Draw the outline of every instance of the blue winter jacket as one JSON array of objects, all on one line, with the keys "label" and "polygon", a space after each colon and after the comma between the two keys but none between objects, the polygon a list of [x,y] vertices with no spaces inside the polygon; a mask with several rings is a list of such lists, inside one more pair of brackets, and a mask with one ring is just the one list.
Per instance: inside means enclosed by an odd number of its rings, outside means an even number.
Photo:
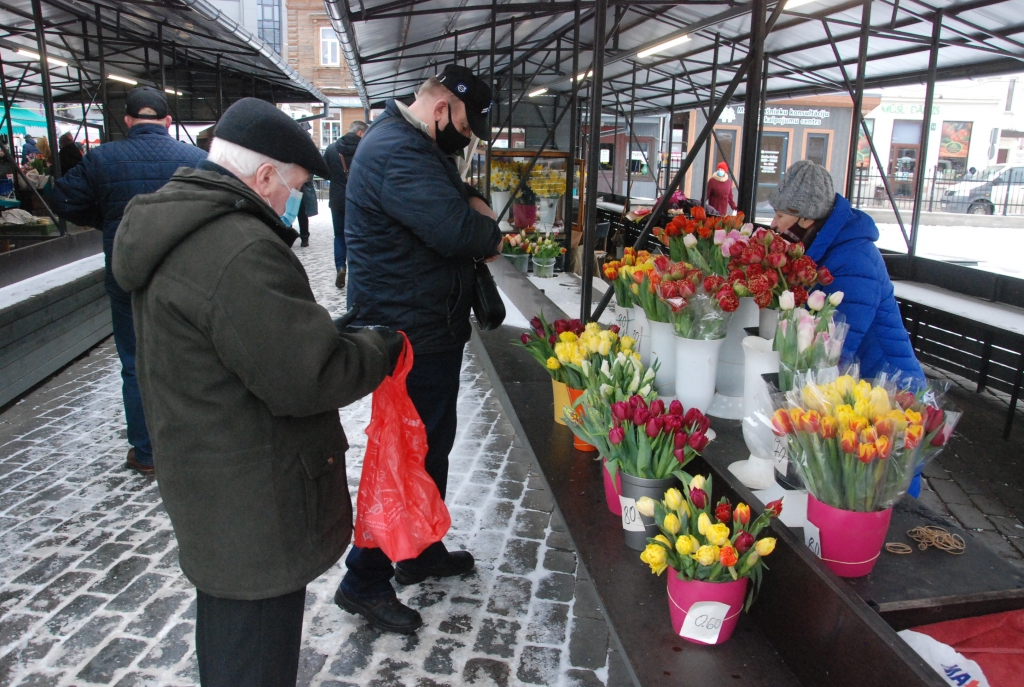
[{"label": "blue winter jacket", "polygon": [[473,259],[496,254],[501,235],[496,222],[469,207],[470,192],[455,167],[430,137],[407,122],[393,101],[389,101],[384,113],[373,122],[358,147],[349,170],[345,207],[345,238],[348,249],[348,306],[360,308],[355,324],[388,326],[405,332],[417,354],[454,350],[464,345],[471,333],[469,321],[475,286]]},{"label": "blue winter jacket", "polygon": [[905,375],[924,380],[923,371],[915,356],[894,296],[894,290],[882,257],[875,244],[880,235],[875,223],[868,215],[852,207],[846,199],[837,194],[833,211],[808,248],[807,254],[821,266],[827,267],[834,277],[833,283],[823,289],[827,293],[842,291],[845,297],[837,310],[845,315],[850,328],[841,354],[844,361],[859,360],[862,378],[870,379],[884,369],[898,369]]},{"label": "blue winter jacket", "polygon": [[152,193],[161,188],[181,166],[194,167],[207,156],[201,148],[175,140],[162,124],[139,124],[130,128],[126,139],[103,144],[87,153],[81,162],[55,183],[52,201],[55,212],[73,222],[102,229],[107,272],[106,287],[113,294],[127,296],[113,278],[110,268],[111,254],[115,235],[126,205],[137,195]]}]

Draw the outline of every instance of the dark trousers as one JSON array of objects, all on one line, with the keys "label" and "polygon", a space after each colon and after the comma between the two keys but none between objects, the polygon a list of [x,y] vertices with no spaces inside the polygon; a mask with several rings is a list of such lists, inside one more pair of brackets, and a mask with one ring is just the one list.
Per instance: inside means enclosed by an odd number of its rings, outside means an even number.
[{"label": "dark trousers", "polygon": [[196,650],[202,687],[295,687],[300,654],[303,616],[306,592],[304,588],[292,593],[267,599],[251,601],[220,599],[197,590],[196,629]]},{"label": "dark trousers", "polygon": [[297,216],[300,238],[302,242],[308,242],[310,234],[309,229],[309,218],[304,207],[301,207]]},{"label": "dark trousers", "polygon": [[129,444],[134,447],[136,461],[146,465],[153,465],[152,447],[145,420],[141,396],[136,375],[136,343],[130,295],[118,288],[107,288],[110,301],[115,346],[122,366],[122,394],[127,426],[127,433]]},{"label": "dark trousers", "polygon": [[332,208],[332,219],[334,231],[334,257],[337,271],[345,267],[347,259],[347,248],[344,235],[344,210],[340,211],[336,209]]},{"label": "dark trousers", "polygon": [[[413,368],[407,378],[407,390],[425,426],[429,448],[425,460],[425,469],[436,484],[442,497],[445,498],[448,475],[449,454],[454,444],[457,428],[457,405],[463,350],[460,346],[458,350],[414,356]],[[339,587],[351,598],[374,599],[395,595],[390,581],[394,574],[393,564],[379,548],[368,549],[353,547],[346,559],[347,572]],[[402,562],[403,567],[435,567],[447,558],[447,551],[442,543],[438,542],[427,548],[418,558]]]}]

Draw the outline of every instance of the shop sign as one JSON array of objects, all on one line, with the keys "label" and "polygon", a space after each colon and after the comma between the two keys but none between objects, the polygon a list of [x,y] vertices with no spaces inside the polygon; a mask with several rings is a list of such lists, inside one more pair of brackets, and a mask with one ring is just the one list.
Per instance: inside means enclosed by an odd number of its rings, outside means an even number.
[{"label": "shop sign", "polygon": [[[923,104],[895,103],[887,103],[879,106],[878,110],[883,113],[898,115],[923,115],[925,110]],[[940,115],[940,109],[938,105],[933,105],[932,111],[932,115]]]},{"label": "shop sign", "polygon": [[[765,107],[761,114],[762,125],[773,126],[822,126],[825,120],[830,118],[831,114],[829,109],[825,108]],[[745,111],[745,106],[738,106],[737,115],[743,115]]]},{"label": "shop sign", "polygon": [[779,160],[780,156],[780,150],[761,149],[760,154],[760,174],[765,175],[774,175],[778,173]]}]

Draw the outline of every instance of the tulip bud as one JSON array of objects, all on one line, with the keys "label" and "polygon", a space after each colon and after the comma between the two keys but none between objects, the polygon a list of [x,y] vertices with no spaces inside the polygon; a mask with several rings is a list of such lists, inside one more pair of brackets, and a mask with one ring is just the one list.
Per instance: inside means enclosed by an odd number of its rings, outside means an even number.
[{"label": "tulip bud", "polygon": [[749,532],[743,531],[737,536],[737,538],[734,545],[738,553],[742,555],[748,551],[754,544],[754,537]]},{"label": "tulip bud", "polygon": [[825,306],[826,298],[824,292],[820,291],[815,291],[809,295],[807,303],[808,308],[816,312],[821,310]]},{"label": "tulip bud", "polygon": [[838,291],[831,294],[828,299],[829,303],[834,307],[840,305],[843,300],[844,292]]},{"label": "tulip bud", "polygon": [[669,405],[668,412],[672,415],[679,416],[683,416],[683,407],[680,401],[676,400],[672,400]]},{"label": "tulip bud", "polygon": [[652,415],[657,416],[664,414],[665,405],[663,400],[659,399],[655,399],[655,400],[651,402],[649,408]]},{"label": "tulip bud", "polygon": [[740,524],[745,525],[749,523],[750,515],[750,509],[748,505],[744,503],[740,503],[736,507],[733,514],[735,521]]},{"label": "tulip bud", "polygon": [[702,488],[691,488],[690,493],[690,500],[698,510],[702,510],[707,506],[708,500],[707,494]]},{"label": "tulip bud", "polygon": [[776,543],[775,538],[770,537],[766,537],[757,541],[755,545],[755,549],[758,555],[762,557],[769,555],[774,550]]},{"label": "tulip bud", "polygon": [[766,504],[766,511],[770,513],[771,517],[775,518],[780,517],[783,509],[783,499],[779,499]]},{"label": "tulip bud", "polygon": [[520,338],[521,338],[521,342],[525,345],[530,343],[530,339],[531,340],[529,335],[525,333],[523,333]]},{"label": "tulip bud", "polygon": [[687,234],[683,239],[683,243],[686,248],[693,248],[697,245],[698,239],[692,234]]},{"label": "tulip bud", "polygon": [[636,501],[636,506],[637,512],[646,517],[654,518],[655,506],[655,501],[649,497],[644,496]]},{"label": "tulip bud", "polygon": [[624,439],[625,431],[620,427],[613,427],[609,432],[609,442],[613,445],[619,445]]},{"label": "tulip bud", "polygon": [[673,513],[669,513],[665,515],[662,527],[667,531],[674,535],[675,535],[679,532],[681,525],[679,518]]},{"label": "tulip bud", "polygon": [[683,501],[681,492],[677,489],[671,488],[665,492],[664,502],[667,507],[672,510],[679,510]]},{"label": "tulip bud", "polygon": [[672,451],[674,456],[680,464],[685,464],[687,460],[685,452],[685,448],[677,448]]},{"label": "tulip bud", "polygon": [[705,434],[697,432],[690,435],[688,442],[691,448],[699,453],[704,450],[709,442],[709,440]]},{"label": "tulip bud", "polygon": [[725,499],[717,505],[715,511],[715,515],[718,520],[723,523],[727,523],[731,521],[731,505],[727,499]]},{"label": "tulip bud", "polygon": [[785,311],[792,310],[795,306],[795,298],[792,291],[786,290],[779,297],[779,309]]},{"label": "tulip bud", "polygon": [[653,439],[660,433],[660,427],[658,423],[655,418],[650,418],[646,424],[645,429],[647,436]]}]

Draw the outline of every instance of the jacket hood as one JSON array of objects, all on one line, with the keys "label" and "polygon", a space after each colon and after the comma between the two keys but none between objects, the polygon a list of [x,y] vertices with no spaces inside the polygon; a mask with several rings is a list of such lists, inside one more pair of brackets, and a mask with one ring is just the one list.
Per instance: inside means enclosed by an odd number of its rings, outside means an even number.
[{"label": "jacket hood", "polygon": [[135,291],[146,286],[166,256],[187,237],[211,222],[231,213],[243,212],[258,218],[290,246],[298,234],[283,224],[273,210],[261,198],[238,179],[213,170],[181,168],[174,174],[169,182],[155,193],[137,196],[128,205],[115,236],[111,267],[116,281],[125,291]]},{"label": "jacket hood", "polygon": [[341,154],[348,156],[354,155],[356,149],[361,140],[357,133],[351,132],[347,133],[339,139],[338,149]]},{"label": "jacket hood", "polygon": [[807,255],[817,262],[821,261],[827,251],[832,247],[855,241],[867,241],[873,243],[879,239],[879,232],[873,220],[862,211],[852,208],[848,200],[836,193],[834,206],[832,212],[807,251]]}]

